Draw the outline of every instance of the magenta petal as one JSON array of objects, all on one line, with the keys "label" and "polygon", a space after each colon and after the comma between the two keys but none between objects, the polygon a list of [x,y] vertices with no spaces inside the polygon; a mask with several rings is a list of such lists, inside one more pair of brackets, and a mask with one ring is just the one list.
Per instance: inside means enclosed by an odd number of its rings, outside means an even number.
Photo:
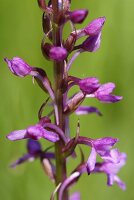
[{"label": "magenta petal", "polygon": [[102,95],[104,96],[99,95],[97,96],[98,100],[99,100],[104,103],[114,103],[119,101],[122,100],[123,97],[122,96],[108,95]]},{"label": "magenta petal", "polygon": [[8,139],[12,141],[17,140],[19,140],[27,138],[27,132],[24,128],[24,130],[17,130],[12,132],[6,136],[7,138]]},{"label": "magenta petal", "polygon": [[89,23],[89,25],[84,28],[85,33],[88,35],[94,35],[98,34],[101,30],[103,26],[106,19],[105,17],[101,17],[99,18],[98,18]]},{"label": "magenta petal", "polygon": [[100,96],[104,95],[108,95],[108,94],[112,93],[112,92],[115,88],[115,84],[113,83],[105,83],[107,84],[102,84],[97,91],[96,90],[97,95],[102,95]]},{"label": "magenta petal", "polygon": [[36,124],[38,125],[28,127],[27,130],[27,132],[30,138],[33,139],[37,140],[41,138],[44,138],[48,140],[48,141],[55,142],[59,140],[59,138],[58,134],[54,133],[56,132],[49,131],[45,129],[39,124]]},{"label": "magenta petal", "polygon": [[94,148],[96,149],[97,153],[98,153],[102,156],[106,154],[105,153],[111,149],[118,141],[118,139],[117,138],[105,137],[106,138],[101,138],[93,140],[92,140]]},{"label": "magenta petal", "polygon": [[112,174],[108,174],[107,177],[107,184],[108,186],[112,186],[114,183],[114,175]]},{"label": "magenta petal", "polygon": [[89,175],[90,173],[90,172],[94,170],[96,161],[97,154],[95,148],[92,147],[90,155],[87,161],[87,169]]},{"label": "magenta petal", "polygon": [[19,165],[31,159],[32,160],[34,160],[34,156],[33,156],[30,154],[26,154],[20,158],[9,166],[13,168],[16,167],[18,165]]},{"label": "magenta petal", "polygon": [[27,129],[27,133],[29,137],[30,138],[36,140],[37,140],[43,137],[44,130],[42,126],[38,124],[37,125],[29,126]]},{"label": "magenta petal", "polygon": [[49,141],[53,142],[57,142],[59,139],[59,137],[57,133],[50,131],[49,131],[45,129],[44,128],[43,137],[43,138],[47,139]]},{"label": "magenta petal", "polygon": [[126,185],[119,177],[115,175],[114,178],[114,180],[122,190],[126,190]]},{"label": "magenta petal", "polygon": [[77,115],[84,115],[94,113],[98,114],[100,117],[102,115],[100,111],[96,108],[91,106],[79,106],[75,112]]},{"label": "magenta petal", "polygon": [[101,32],[97,35],[91,36],[86,39],[82,44],[81,47],[84,51],[94,52],[100,47],[101,39]]}]

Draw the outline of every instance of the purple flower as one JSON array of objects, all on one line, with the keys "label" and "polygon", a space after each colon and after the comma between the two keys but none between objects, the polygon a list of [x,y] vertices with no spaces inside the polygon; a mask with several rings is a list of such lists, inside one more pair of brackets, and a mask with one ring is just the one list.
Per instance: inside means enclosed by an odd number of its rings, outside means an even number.
[{"label": "purple flower", "polygon": [[117,175],[117,174],[124,165],[125,165],[127,156],[125,155],[127,154],[123,153],[120,152],[116,149],[112,149],[109,154],[110,158],[110,159],[105,161],[102,163],[97,163],[95,167],[94,172],[102,172],[106,174],[108,179],[107,183],[109,186],[113,185],[114,181],[115,182],[119,185],[119,187],[124,190],[126,189],[126,186],[124,182],[122,182],[122,181]]},{"label": "purple flower", "polygon": [[82,23],[84,21],[88,14],[88,10],[82,9],[80,10],[75,10],[71,12],[69,12],[69,19],[74,23]]},{"label": "purple flower", "polygon": [[84,115],[88,114],[95,113],[100,116],[102,115],[100,111],[96,108],[91,106],[79,106],[75,112],[77,115]]},{"label": "purple flower", "polygon": [[11,72],[17,76],[24,77],[27,75],[30,75],[33,69],[31,66],[30,66],[24,61],[20,58],[19,57],[15,57],[11,60],[10,60],[6,58],[4,59],[6,63],[7,63],[9,68]]},{"label": "purple flower", "polygon": [[109,155],[109,159],[110,159],[110,155],[109,152],[112,147],[118,142],[118,139],[109,137],[105,137],[107,138],[102,138],[94,140],[91,141],[92,145],[92,147],[90,155],[87,162],[87,169],[88,173],[89,173],[94,170],[95,165],[96,161],[97,154],[99,154],[102,159],[105,159],[105,155]]},{"label": "purple flower", "polygon": [[100,32],[105,22],[106,18],[104,17],[100,17],[90,22],[89,25],[87,25],[84,29],[84,33],[85,31],[86,35],[98,35]]},{"label": "purple flower", "polygon": [[52,47],[50,50],[49,55],[51,59],[56,61],[60,61],[64,60],[67,56],[67,52],[65,48],[61,47]]},{"label": "purple flower", "polygon": [[25,139],[29,138],[31,139],[38,140],[42,138],[43,138],[49,141],[54,142],[58,141],[59,139],[59,138],[58,134],[52,131],[49,131],[39,124],[35,124],[37,125],[30,126],[27,128],[23,130],[18,130],[14,131],[7,135],[7,138],[12,141],[17,140]]},{"label": "purple flower", "polygon": [[94,77],[90,77],[88,78],[80,79],[78,83],[78,84],[80,88],[84,93],[89,94],[93,93],[99,88],[100,84],[98,79]]},{"label": "purple flower", "polygon": [[21,157],[16,161],[12,164],[11,163],[11,167],[16,167],[18,165],[23,163],[27,161],[32,161],[34,160],[41,155],[41,151],[42,152],[40,143],[37,141],[29,139],[27,143],[27,151],[28,153]]},{"label": "purple flower", "polygon": [[70,156],[73,152],[77,144],[83,144],[88,146],[91,147],[91,152],[86,164],[87,170],[89,174],[94,170],[96,162],[96,158],[98,154],[103,160],[109,160],[111,159],[110,150],[118,141],[118,139],[117,138],[105,137],[106,138],[93,139],[81,136],[77,136],[77,140],[76,138],[71,139],[67,144],[65,148],[63,150],[64,153],[67,152],[71,153],[69,154]]},{"label": "purple flower", "polygon": [[94,35],[89,37],[82,43],[81,48],[85,51],[91,52],[95,52],[100,46],[101,40],[101,32],[100,32],[96,35]]},{"label": "purple flower", "polygon": [[113,103],[121,100],[123,98],[120,96],[116,96],[111,94],[115,87],[115,84],[113,83],[108,83],[101,85],[98,89],[94,94],[95,97],[102,102],[107,103]]}]

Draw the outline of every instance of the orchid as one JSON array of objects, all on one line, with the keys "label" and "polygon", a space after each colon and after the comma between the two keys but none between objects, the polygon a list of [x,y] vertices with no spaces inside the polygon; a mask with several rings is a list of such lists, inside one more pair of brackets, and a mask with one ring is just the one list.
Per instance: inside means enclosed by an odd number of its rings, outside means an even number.
[{"label": "orchid", "polygon": [[[126,187],[124,182],[119,178],[117,174],[121,168],[126,164],[126,154],[120,152],[115,146],[120,139],[107,136],[102,138],[91,138],[86,136],[80,135],[80,120],[78,120],[76,131],[76,135],[70,132],[69,122],[71,114],[83,115],[95,113],[99,116],[103,116],[98,108],[90,105],[90,99],[93,98],[93,99],[103,103],[115,103],[121,100],[123,96],[118,96],[114,94],[115,84],[111,82],[103,83],[102,85],[97,77],[88,76],[85,78],[79,78],[69,72],[76,58],[82,53],[86,52],[93,53],[99,50],[103,33],[103,29],[106,18],[104,17],[100,17],[91,21],[88,25],[79,29],[76,28],[76,24],[81,24],[87,17],[89,11],[85,9],[81,9],[70,11],[71,1],[69,0],[54,0],[47,2],[44,0],[38,0],[38,4],[43,13],[42,22],[44,36],[41,43],[41,50],[44,57],[51,62],[53,62],[54,74],[54,81],[48,77],[46,71],[42,68],[32,66],[19,57],[15,57],[11,59],[6,58],[4,59],[7,64],[9,69],[13,75],[23,78],[26,76],[31,76],[34,82],[35,79],[39,86],[48,97],[46,101],[42,104],[38,112],[38,122],[23,129],[12,131],[6,136],[8,140],[13,141],[26,139],[27,143],[27,152],[10,166],[15,167],[28,161],[40,160],[44,170],[55,185],[55,189],[52,193],[50,199],[53,200],[57,194],[57,200],[80,200],[80,192],[76,192],[69,196],[69,187],[76,183],[84,173],[91,175],[98,173],[105,173],[108,179],[107,183],[110,187],[115,181],[123,191]],[[69,163],[68,157],[70,156],[75,159],[77,157],[76,152],[76,147],[79,147],[81,155],[81,161],[71,174],[67,174],[67,166]],[[65,25],[69,22],[71,31],[66,39],[63,34]],[[85,161],[83,149],[81,149],[81,145],[87,146],[90,152],[88,157]],[[44,150],[39,140],[50,142],[54,144]],[[77,92],[70,96],[70,90],[76,86],[77,86]],[[51,109],[45,116],[42,111],[46,111],[46,105]],[[83,105],[84,101],[88,97],[89,103],[87,106]],[[48,151],[55,146],[55,151]],[[79,42],[81,37],[83,37],[83,42]],[[101,160],[98,164],[97,157]],[[87,130],[87,135],[89,135]]]}]

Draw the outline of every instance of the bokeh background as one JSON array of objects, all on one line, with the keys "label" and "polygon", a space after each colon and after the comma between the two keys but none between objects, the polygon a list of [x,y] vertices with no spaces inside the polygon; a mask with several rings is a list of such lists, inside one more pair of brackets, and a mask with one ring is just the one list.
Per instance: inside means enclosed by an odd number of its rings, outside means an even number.
[{"label": "bokeh background", "polygon": [[[96,138],[106,136],[118,137],[120,141],[118,145],[121,151],[127,152],[128,156],[127,165],[120,171],[120,177],[127,183],[127,189],[124,193],[115,185],[110,188],[106,186],[106,179],[105,175],[95,175],[87,176],[86,173],[71,191],[80,190],[82,195],[82,200],[94,200],[98,199],[103,200],[127,200],[134,200],[134,194],[133,190],[134,182],[134,175],[133,171],[134,165],[134,40],[134,16],[133,12],[134,0],[97,0],[91,1],[87,0],[83,1],[78,0],[72,2],[72,8],[89,8],[89,15],[82,26],[86,25],[91,20],[100,16],[106,16],[107,20],[103,31],[101,49],[95,53],[86,53],[80,56],[74,63],[70,73],[80,77],[91,76],[95,76],[99,78],[102,83],[110,81],[116,83],[117,87],[114,93],[125,96],[122,102],[110,105],[102,104],[94,100],[86,100],[84,105],[93,105],[98,107],[104,115],[101,117],[94,115],[80,117],[81,127],[81,135],[85,135]],[[12,58],[14,56],[18,56],[27,61],[30,65],[43,67],[48,73],[49,77],[52,77],[53,70],[51,64],[44,60],[40,50],[40,44],[42,37],[41,19],[42,11],[38,8],[36,0],[25,0],[21,1],[1,0],[0,3],[0,95],[0,186],[0,200],[48,200],[51,192],[54,188],[53,184],[49,182],[48,178],[44,174],[39,162],[27,163],[14,169],[9,169],[9,164],[26,152],[25,145],[25,141],[13,142],[8,141],[5,137],[8,132],[17,129],[22,129],[37,122],[37,112],[41,104],[47,96],[37,86],[32,84],[31,77],[27,77],[22,79],[11,74],[3,60],[4,57]],[[75,134],[77,118],[74,114],[71,118],[71,135]],[[76,161],[70,160],[71,168],[76,165]],[[88,156],[90,150],[83,148]],[[68,28],[66,28],[65,34],[68,34]],[[42,146],[48,145],[43,141]]]}]

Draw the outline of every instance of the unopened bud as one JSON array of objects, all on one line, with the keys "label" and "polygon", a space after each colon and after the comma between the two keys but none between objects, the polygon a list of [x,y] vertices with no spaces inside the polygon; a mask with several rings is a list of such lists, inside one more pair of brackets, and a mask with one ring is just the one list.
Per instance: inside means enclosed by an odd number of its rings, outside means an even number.
[{"label": "unopened bud", "polygon": [[82,23],[84,21],[88,14],[88,10],[82,9],[80,10],[76,10],[69,13],[69,19],[74,23]]},{"label": "unopened bud", "polygon": [[4,59],[6,63],[7,63],[10,70],[14,75],[21,77],[25,77],[26,75],[30,75],[30,74],[33,69],[32,67],[28,65],[25,61],[18,57],[15,57],[11,60],[10,60],[6,58]]},{"label": "unopened bud", "polygon": [[89,25],[84,28],[84,33],[85,31],[86,35],[95,35],[99,34],[99,33],[101,30],[105,22],[106,18],[105,17],[101,17],[99,18],[98,18],[94,20],[90,23],[89,24]]}]

